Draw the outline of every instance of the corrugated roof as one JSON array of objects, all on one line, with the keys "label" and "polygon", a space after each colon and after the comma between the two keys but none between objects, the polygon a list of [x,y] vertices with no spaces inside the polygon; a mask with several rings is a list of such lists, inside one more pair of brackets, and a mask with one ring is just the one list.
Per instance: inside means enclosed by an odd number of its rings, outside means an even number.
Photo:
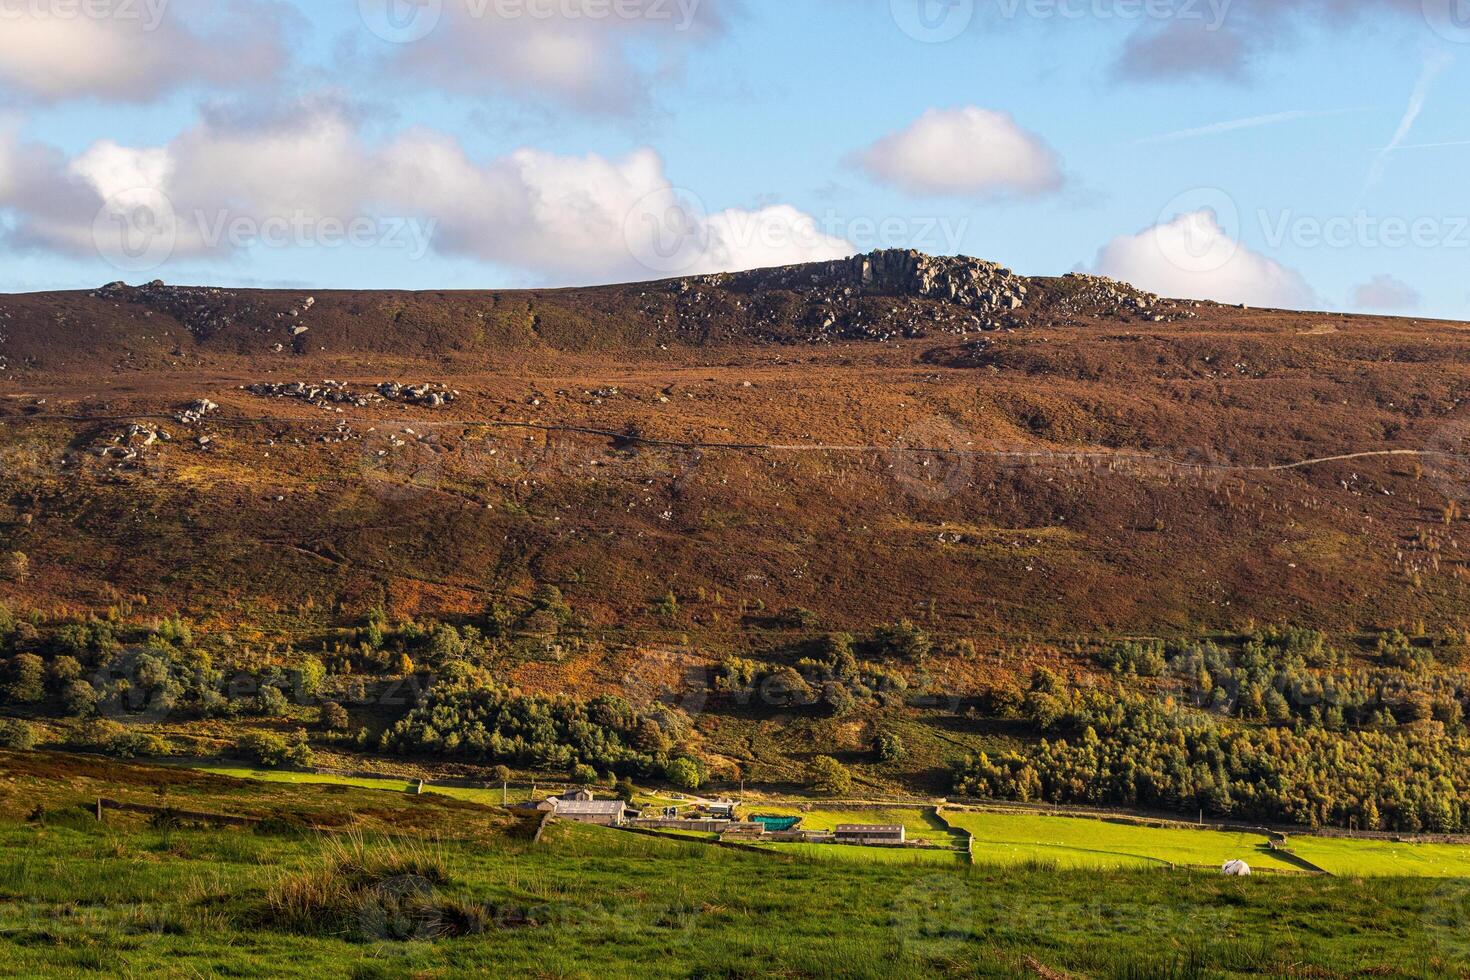
[{"label": "corrugated roof", "polygon": [[900,825],[839,825],[835,828],[837,833],[898,833],[904,831],[904,827]]},{"label": "corrugated roof", "polygon": [[556,813],[568,815],[618,815],[626,810],[626,804],[621,801],[596,801],[556,800],[554,804]]}]

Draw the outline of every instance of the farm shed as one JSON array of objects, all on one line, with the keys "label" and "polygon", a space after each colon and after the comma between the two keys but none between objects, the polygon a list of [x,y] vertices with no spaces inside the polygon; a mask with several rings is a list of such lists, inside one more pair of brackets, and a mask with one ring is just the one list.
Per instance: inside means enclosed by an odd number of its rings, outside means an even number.
[{"label": "farm shed", "polygon": [[835,828],[835,839],[837,843],[863,845],[902,845],[906,843],[906,828],[901,825],[840,825]]},{"label": "farm shed", "polygon": [[552,804],[554,816],[576,822],[606,826],[622,826],[627,816],[627,805],[621,800],[609,801],[554,799],[548,802]]}]

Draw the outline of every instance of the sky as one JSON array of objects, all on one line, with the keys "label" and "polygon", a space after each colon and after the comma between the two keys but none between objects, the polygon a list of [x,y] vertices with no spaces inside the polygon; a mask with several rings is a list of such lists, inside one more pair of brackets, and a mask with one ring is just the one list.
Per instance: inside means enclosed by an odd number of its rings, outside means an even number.
[{"label": "sky", "polygon": [[465,289],[618,282],[836,258],[884,246],[981,257],[1033,276],[1094,271],[1170,295],[1270,306],[1470,319],[1470,0],[0,0],[0,291],[89,288],[117,279],[246,287]]}]

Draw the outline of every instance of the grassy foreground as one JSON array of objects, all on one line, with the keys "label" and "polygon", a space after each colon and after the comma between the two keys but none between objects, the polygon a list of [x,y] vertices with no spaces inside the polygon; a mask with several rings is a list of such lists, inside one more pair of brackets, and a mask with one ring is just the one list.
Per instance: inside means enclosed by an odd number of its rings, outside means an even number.
[{"label": "grassy foreground", "polygon": [[[1341,879],[1261,878],[1245,881],[1201,875],[1144,871],[1095,873],[845,865],[768,857],[573,826],[556,827],[539,847],[522,840],[430,845],[447,913],[432,920],[398,903],[405,877],[389,879],[332,916],[290,918],[272,907],[284,883],[313,880],[340,845],[316,836],[121,828],[69,820],[43,827],[10,824],[0,827],[0,968],[9,975],[451,976],[480,973],[550,976],[757,976],[1047,976],[1047,969],[1092,976],[1178,976],[1300,973],[1310,963],[1317,975],[1429,976],[1453,973],[1466,964],[1466,888],[1404,878],[1375,885]],[[367,853],[403,846],[369,837],[361,842]],[[474,932],[455,936],[451,922],[477,921]]]},{"label": "grassy foreground", "polygon": [[[553,825],[536,845],[525,822],[496,809],[456,800],[335,786],[254,782],[66,756],[0,754],[0,974],[19,976],[451,977],[475,974],[549,976],[1008,976],[1169,977],[1262,975],[1404,977],[1470,975],[1470,882],[1440,879],[1363,879],[1286,876],[1226,879],[1216,874],[1142,869],[1071,871],[1028,866],[902,865],[811,860],[794,853],[751,853],[575,825]],[[85,807],[96,797],[269,818],[258,830],[206,829],[138,814],[110,813],[100,825]],[[305,829],[334,817],[329,831]]]}]

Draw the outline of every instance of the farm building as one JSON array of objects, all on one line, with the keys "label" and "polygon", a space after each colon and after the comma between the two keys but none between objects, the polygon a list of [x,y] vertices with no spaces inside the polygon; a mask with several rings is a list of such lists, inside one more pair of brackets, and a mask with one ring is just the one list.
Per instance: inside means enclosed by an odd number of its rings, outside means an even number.
[{"label": "farm building", "polygon": [[840,825],[835,828],[835,841],[840,844],[865,845],[904,845],[906,841],[906,831],[903,825]]},{"label": "farm building", "polygon": [[555,817],[575,822],[605,826],[623,826],[628,814],[627,804],[620,800],[599,801],[595,800],[552,798],[547,803]]}]

